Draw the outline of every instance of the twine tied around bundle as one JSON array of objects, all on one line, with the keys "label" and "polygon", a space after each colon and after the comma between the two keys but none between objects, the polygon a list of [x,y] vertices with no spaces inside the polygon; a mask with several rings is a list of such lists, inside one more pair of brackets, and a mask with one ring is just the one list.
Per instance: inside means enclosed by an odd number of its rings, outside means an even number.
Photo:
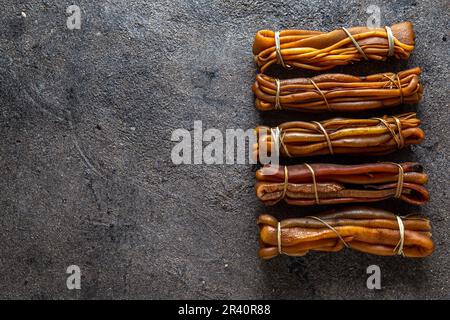
[{"label": "twine tied around bundle", "polygon": [[292,156],[289,152],[287,147],[284,142],[284,139],[285,133],[281,128],[277,127],[270,129],[271,133],[271,136],[274,143],[279,154],[280,146],[282,147],[284,152],[288,157],[292,157]]},{"label": "twine tied around bundle", "polygon": [[395,43],[393,34],[392,30],[389,26],[385,26],[385,28],[387,35],[389,49],[388,50],[388,56],[392,56],[394,55]]},{"label": "twine tied around bundle", "polygon": [[395,253],[398,255],[400,255],[404,256],[403,248],[404,246],[404,240],[405,230],[403,222],[401,217],[400,216],[396,216],[399,227],[399,231],[400,239],[393,251]]},{"label": "twine tied around bundle", "polygon": [[394,165],[398,167],[398,175],[396,189],[394,196],[395,198],[399,198],[402,196],[404,184],[404,170],[401,164],[396,163],[392,162],[385,162],[386,164],[390,164]]},{"label": "twine tied around bundle", "polygon": [[309,164],[305,163],[304,164],[310,171],[312,176],[314,192],[315,196],[316,204],[320,205],[320,200],[319,198],[317,185],[316,181],[315,172],[311,166]]},{"label": "twine tied around bundle", "polygon": [[292,67],[289,65],[285,64],[285,63],[282,56],[281,51],[280,37],[280,33],[279,31],[275,31],[275,37],[274,35],[275,41],[275,48],[277,60],[277,63],[282,65],[285,68],[289,69]]},{"label": "twine tied around bundle", "polygon": [[281,222],[278,222],[277,227],[277,239],[278,253],[280,254],[284,254],[283,250],[282,252],[281,234]]},{"label": "twine tied around bundle", "polygon": [[394,197],[396,198],[400,198],[402,194],[404,182],[404,171],[403,167],[399,164],[394,164],[397,165],[399,169],[398,174],[398,178],[396,192]]},{"label": "twine tied around bundle", "polygon": [[394,116],[392,117],[394,120],[398,130],[398,135],[390,126],[390,125],[385,119],[381,118],[372,118],[379,121],[388,129],[391,134],[397,145],[398,149],[402,149],[404,146],[404,138],[402,133],[401,120]]},{"label": "twine tied around bundle", "polygon": [[283,193],[281,199],[284,199],[285,197],[288,186],[288,167],[286,166],[284,166],[284,180]]},{"label": "twine tied around bundle", "polygon": [[316,124],[318,128],[322,131],[323,134],[326,139],[330,154],[333,155],[334,153],[332,143],[327,131],[326,130],[320,122],[314,121],[312,123]]},{"label": "twine tied around bundle", "polygon": [[282,110],[282,108],[280,102],[280,91],[281,87],[280,80],[276,78],[275,80],[276,86],[275,104],[275,110]]},{"label": "twine tied around bundle", "polygon": [[389,88],[392,89],[393,85],[399,90],[400,103],[402,104],[404,99],[403,94],[401,81],[398,74],[384,74],[382,75],[388,79],[388,81],[384,87],[388,86],[389,84]]},{"label": "twine tied around bundle", "polygon": [[326,105],[328,110],[331,111],[332,111],[332,110],[324,93],[318,86],[313,79],[309,79],[309,80],[311,83],[316,89],[322,97]]},{"label": "twine tied around bundle", "polygon": [[360,46],[359,44],[350,32],[344,27],[342,27],[343,30],[351,40],[358,51],[365,60],[369,60],[367,56]]}]

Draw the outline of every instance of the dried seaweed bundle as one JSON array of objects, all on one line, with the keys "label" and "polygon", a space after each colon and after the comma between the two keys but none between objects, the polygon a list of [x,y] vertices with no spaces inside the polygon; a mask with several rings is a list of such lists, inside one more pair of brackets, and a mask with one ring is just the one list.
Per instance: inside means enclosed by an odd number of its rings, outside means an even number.
[{"label": "dried seaweed bundle", "polygon": [[394,56],[398,59],[407,59],[414,48],[414,32],[411,22],[403,22],[390,27],[380,28],[356,27],[347,29],[343,28],[328,32],[305,30],[285,30],[278,32],[263,30],[257,32],[254,40],[253,51],[255,62],[263,73],[270,65],[278,63],[285,67],[301,68],[319,71],[327,70],[339,65],[343,65],[364,59],[369,60],[383,60],[390,56]]},{"label": "dried seaweed bundle", "polygon": [[424,257],[430,255],[435,248],[431,237],[431,227],[428,219],[413,216],[399,217],[387,211],[379,209],[362,207],[353,207],[334,210],[315,216],[283,220],[279,222],[273,217],[269,215],[261,215],[258,220],[260,231],[260,243],[259,256],[264,259],[269,259],[281,254],[293,256],[302,256],[311,251],[334,252],[340,251],[344,246],[360,251],[376,255],[389,256],[400,254],[406,257]]},{"label": "dried seaweed bundle", "polygon": [[263,126],[258,126],[255,130],[257,137],[257,142],[253,147],[253,156],[260,158],[261,154],[271,155],[271,149],[276,150],[285,157],[300,157],[330,154],[358,154],[383,155],[413,144],[420,144],[424,138],[424,132],[419,128],[420,122],[415,113],[408,113],[397,116],[367,119],[357,119],[335,118],[320,122],[308,122],[296,121],[284,123],[275,128]]},{"label": "dried seaweed bundle", "polygon": [[297,111],[314,113],[334,111],[341,112],[348,112],[370,110],[392,107],[405,103],[410,104],[418,103],[423,96],[423,89],[419,77],[422,70],[418,67],[396,73],[383,73],[370,75],[366,77],[361,77],[344,74],[324,74],[309,78],[298,78],[281,80],[262,74],[258,74],[252,89],[256,97],[255,106],[262,111],[288,109]]},{"label": "dried seaweed bundle", "polygon": [[400,164],[392,163],[378,163],[354,165],[322,164],[306,164],[287,166],[266,165],[256,172],[256,181],[255,189],[257,197],[267,205],[272,205],[284,199],[288,204],[297,205],[352,203],[374,202],[394,197],[411,204],[422,205],[429,199],[429,193],[423,185],[427,182],[427,175],[423,173],[423,167],[416,163],[409,162]]}]

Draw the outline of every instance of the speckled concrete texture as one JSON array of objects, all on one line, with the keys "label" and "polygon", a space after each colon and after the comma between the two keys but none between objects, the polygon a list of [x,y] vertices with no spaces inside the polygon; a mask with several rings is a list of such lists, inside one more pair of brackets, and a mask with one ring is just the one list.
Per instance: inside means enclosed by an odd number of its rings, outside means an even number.
[{"label": "speckled concrete texture", "polygon": [[[450,298],[449,219],[449,111],[448,98],[449,10],[447,1],[306,1],[122,0],[28,1],[0,0],[0,226],[0,298],[65,299],[174,298],[373,299]],[[267,209],[256,199],[253,188],[255,167],[250,165],[174,165],[171,161],[171,132],[177,128],[192,129],[194,120],[203,120],[203,129],[250,128],[258,124],[276,124],[291,119],[324,119],[331,115],[309,116],[293,113],[261,113],[254,108],[254,99],[250,89],[257,71],[253,63],[251,49],[255,32],[260,29],[302,28],[328,30],[343,26],[366,25],[368,5],[380,6],[382,26],[409,19],[414,23],[417,45],[410,60],[354,64],[333,71],[360,74],[399,70],[415,66],[423,67],[424,100],[418,105],[401,107],[386,113],[417,110],[427,136],[423,144],[383,158],[324,157],[307,160],[339,163],[390,160],[421,162],[429,174],[431,201],[422,208],[401,204],[394,200],[376,204],[402,215],[421,212],[431,218],[436,249],[432,256],[422,260],[372,256],[349,250],[334,254],[313,253],[301,258],[283,257],[264,262],[257,258],[258,241],[256,217],[265,211],[281,217],[316,213],[327,208],[293,208],[282,204]],[[380,265],[382,275],[382,289],[373,291],[366,288],[366,268],[372,264]],[[81,290],[67,290],[65,269],[73,263],[81,267]],[[76,3],[81,9],[81,30],[68,30],[66,6]],[[305,76],[313,73],[297,71],[280,76]]]}]

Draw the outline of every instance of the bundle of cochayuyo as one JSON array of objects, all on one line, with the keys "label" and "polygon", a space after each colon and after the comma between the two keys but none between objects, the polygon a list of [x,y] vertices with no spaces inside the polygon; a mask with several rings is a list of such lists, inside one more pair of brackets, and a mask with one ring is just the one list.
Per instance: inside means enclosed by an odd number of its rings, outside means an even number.
[{"label": "bundle of cochayuyo", "polygon": [[[363,60],[385,60],[389,57],[406,60],[414,48],[414,34],[411,22],[404,22],[387,27],[370,29],[366,27],[342,28],[330,32],[299,30],[270,31],[264,30],[257,32],[253,46],[254,59],[260,70],[252,89],[256,97],[256,107],[261,110],[291,110],[307,112],[348,112],[373,110],[405,104],[416,104],[421,98],[424,91],[419,78],[421,71],[419,67],[395,73],[391,72],[362,76],[339,74],[323,74],[308,78],[278,79],[265,74],[270,66],[277,65],[287,69],[305,69],[321,71]],[[380,209],[356,207],[340,209],[322,214],[280,221],[269,215],[261,215],[258,220],[260,228],[260,258],[269,259],[279,254],[302,256],[310,251],[335,252],[347,247],[371,254],[386,256],[400,254],[406,257],[424,257],[432,253],[434,249],[429,221],[423,217],[395,215]],[[273,205],[281,201],[291,205],[328,205],[348,203],[366,203],[395,198],[414,205],[423,205],[430,197],[424,185],[428,180],[421,165],[417,163],[374,162],[365,164],[349,165],[307,163],[285,166],[266,164],[256,172],[255,194],[265,205]],[[298,157],[345,154],[370,155],[384,155],[407,146],[420,144],[424,138],[424,132],[419,128],[420,122],[415,113],[407,113],[395,116],[374,117],[366,119],[335,118],[318,122],[294,121],[283,123],[275,127],[259,126],[255,128],[257,140],[253,147],[253,156],[260,160],[267,156]]]},{"label": "bundle of cochayuyo", "polygon": [[390,153],[407,146],[420,144],[424,138],[424,132],[419,128],[420,122],[415,113],[409,113],[396,116],[385,116],[381,118],[361,119],[353,119],[339,118],[331,119],[320,122],[311,122],[295,121],[283,123],[274,128],[260,126],[255,129],[257,142],[253,147],[253,156],[259,158],[262,153],[270,156],[273,149],[283,156],[288,157],[302,157],[329,154],[381,155]]},{"label": "bundle of cochayuyo", "polygon": [[405,202],[416,205],[423,205],[429,198],[429,193],[423,185],[427,182],[427,176],[423,171],[422,166],[417,163],[377,163],[353,165],[323,164],[305,164],[287,166],[267,165],[256,171],[256,196],[267,205],[273,205],[282,200],[289,204],[298,205],[331,204],[373,202],[395,197]]},{"label": "bundle of cochayuyo", "polygon": [[264,259],[269,259],[281,254],[293,256],[302,256],[311,251],[336,252],[345,247],[372,254],[384,256],[390,256],[398,254],[408,257],[424,257],[430,255],[434,249],[434,245],[431,239],[431,228],[429,220],[423,217],[411,215],[400,217],[381,209],[361,207],[351,207],[335,210],[317,215],[278,221],[272,216],[265,214],[260,216],[258,220],[260,231],[260,245],[259,256]]},{"label": "bundle of cochayuyo", "polygon": [[397,106],[403,103],[408,104],[414,104],[419,102],[423,94],[423,89],[419,78],[421,71],[419,67],[396,73],[381,73],[364,77],[342,74],[324,74],[309,78],[298,78],[282,80],[262,74],[258,74],[252,89],[256,97],[255,104],[257,108],[263,111],[288,109],[297,111],[315,113],[332,111],[339,112],[349,112],[371,110]]},{"label": "bundle of cochayuyo", "polygon": [[414,48],[414,33],[412,23],[407,21],[384,28],[354,27],[349,29],[343,28],[328,32],[304,30],[287,30],[279,31],[262,30],[257,32],[253,46],[254,60],[262,73],[270,66],[277,63],[288,68],[301,68],[319,71],[327,70],[339,65],[343,65],[362,60],[384,60],[389,56],[394,56],[398,59],[407,59]]}]

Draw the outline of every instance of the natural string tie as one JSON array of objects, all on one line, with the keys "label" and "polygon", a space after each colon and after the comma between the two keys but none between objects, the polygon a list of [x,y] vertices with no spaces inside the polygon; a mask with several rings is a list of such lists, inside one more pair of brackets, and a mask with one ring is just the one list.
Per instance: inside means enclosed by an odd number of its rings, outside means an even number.
[{"label": "natural string tie", "polygon": [[322,97],[326,105],[328,110],[331,111],[332,111],[332,110],[323,91],[321,90],[315,82],[314,80],[310,79],[309,80],[311,83],[316,89]]},{"label": "natural string tie", "polygon": [[403,95],[402,86],[400,78],[398,74],[394,74],[388,75],[390,74],[384,74],[383,76],[387,78],[389,80],[386,84],[385,86],[389,85],[389,88],[392,89],[392,85],[394,85],[399,91],[400,103],[402,104],[404,99]]},{"label": "natural string tie", "polygon": [[405,230],[403,222],[400,216],[396,216],[399,227],[399,231],[400,239],[393,251],[397,254],[400,255],[404,256],[403,250],[404,244],[404,240]]},{"label": "natural string tie", "polygon": [[322,223],[335,233],[342,242],[348,249],[349,247],[349,246],[336,229],[325,221],[319,218],[320,217],[312,216],[308,216],[305,218],[311,218],[320,221]]},{"label": "natural string tie", "polygon": [[276,87],[275,104],[275,110],[282,110],[282,108],[280,102],[280,92],[281,86],[280,81],[279,79],[275,79]]},{"label": "natural string tie", "polygon": [[317,204],[320,204],[320,200],[319,198],[317,185],[316,180],[315,173],[313,169],[309,164],[305,163],[304,164],[310,171],[312,176],[314,192],[315,194],[315,199]]},{"label": "natural string tie", "polygon": [[280,200],[285,198],[288,186],[288,167],[286,166],[284,166],[284,183],[282,196]]},{"label": "natural string tie", "polygon": [[356,48],[363,57],[365,60],[369,60],[367,56],[360,46],[359,44],[350,32],[344,27],[342,27],[342,28],[345,32],[347,35],[351,40]]},{"label": "natural string tie", "polygon": [[320,130],[321,130],[323,134],[326,139],[328,146],[330,154],[333,155],[334,153],[331,140],[326,130],[322,125],[320,122],[314,121],[312,122],[317,125]]},{"label": "natural string tie", "polygon": [[382,118],[372,118],[379,121],[388,129],[397,145],[398,149],[402,149],[404,146],[404,138],[402,134],[401,121],[397,117],[393,117],[394,120],[398,130],[398,135],[391,127],[389,123],[389,122]]},{"label": "natural string tie", "polygon": [[396,189],[395,198],[400,198],[402,194],[404,182],[404,171],[403,167],[399,164],[394,164],[397,165],[399,169],[398,174],[397,188]]},{"label": "natural string tie", "polygon": [[282,223],[278,222],[277,229],[277,237],[278,253],[280,254],[284,254],[283,250],[282,252],[281,235],[281,224]]},{"label": "natural string tie", "polygon": [[287,147],[284,142],[284,140],[285,132],[281,129],[278,127],[274,127],[276,128],[271,128],[271,136],[276,147],[278,154],[280,154],[280,144],[283,149],[284,153],[289,157],[293,157],[292,156],[289,152]]},{"label": "natural string tie", "polygon": [[275,47],[277,59],[277,63],[280,64],[285,68],[290,68],[290,66],[285,64],[285,63],[282,56],[281,51],[280,37],[280,33],[281,32],[277,31],[275,33]]},{"label": "natural string tie", "polygon": [[388,52],[388,56],[393,56],[394,54],[395,45],[394,38],[392,30],[389,26],[385,26],[385,28],[387,35],[388,43],[389,47]]}]

